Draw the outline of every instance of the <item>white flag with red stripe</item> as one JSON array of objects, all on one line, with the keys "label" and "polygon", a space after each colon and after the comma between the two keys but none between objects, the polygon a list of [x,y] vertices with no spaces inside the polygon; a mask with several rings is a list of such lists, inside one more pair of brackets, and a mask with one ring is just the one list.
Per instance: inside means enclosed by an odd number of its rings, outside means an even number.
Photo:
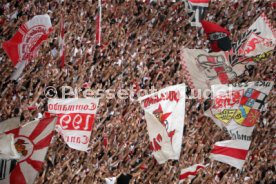
[{"label": "white flag with red stripe", "polygon": [[98,0],[98,10],[96,20],[96,44],[100,46],[101,44],[101,30],[102,32],[101,28],[102,14],[102,4],[101,0]]},{"label": "white flag with red stripe", "polygon": [[98,98],[89,98],[85,99],[77,98],[71,98],[69,99],[50,99],[48,102],[48,109],[49,113],[56,114],[58,117],[58,119],[56,127],[57,131],[61,134],[64,140],[70,148],[76,149],[82,151],[87,151],[90,140],[92,128],[93,126],[96,113],[99,100]]},{"label": "white flag with red stripe", "polygon": [[241,170],[245,162],[250,145],[251,141],[237,140],[228,140],[224,141],[216,142],[213,149],[211,151],[210,158],[214,160],[215,160],[228,164]]},{"label": "white flag with red stripe", "polygon": [[15,67],[17,63],[21,61],[29,61],[35,57],[42,42],[47,39],[49,34],[52,30],[52,26],[51,21],[49,15],[45,14],[46,15],[39,15],[35,16],[30,20],[21,26],[15,34],[10,40],[6,41],[2,44],[4,50],[12,61],[12,62]]},{"label": "white flag with red stripe", "polygon": [[30,122],[21,127],[16,128],[4,133],[8,135],[13,133],[14,137],[15,147],[20,156],[20,160],[0,160],[0,183],[23,184],[32,184],[34,181],[38,173],[42,167],[44,163],[44,159],[46,155],[49,145],[53,135],[53,131],[56,123],[56,118],[52,117],[50,118],[46,118]]},{"label": "white flag with red stripe", "polygon": [[205,165],[200,164],[196,164],[192,166],[181,170],[181,172],[179,178],[179,184],[183,183],[186,178],[189,178],[190,180],[194,178],[195,178],[195,177],[199,170],[204,168],[207,166]]},{"label": "white flag with red stripe", "polygon": [[64,67],[65,57],[65,49],[64,34],[64,22],[63,18],[61,18],[60,25],[60,29],[59,44],[60,54],[59,54],[61,62],[60,63],[60,67],[62,68]]},{"label": "white flag with red stripe", "polygon": [[182,141],[184,124],[185,104],[185,93],[186,87],[184,83],[179,85],[172,86],[162,89],[157,92],[140,98],[141,105],[145,112],[145,116],[147,123],[147,128],[149,133],[150,143],[150,147],[156,160],[157,160],[159,164],[165,163],[168,159],[178,160],[180,156]]}]

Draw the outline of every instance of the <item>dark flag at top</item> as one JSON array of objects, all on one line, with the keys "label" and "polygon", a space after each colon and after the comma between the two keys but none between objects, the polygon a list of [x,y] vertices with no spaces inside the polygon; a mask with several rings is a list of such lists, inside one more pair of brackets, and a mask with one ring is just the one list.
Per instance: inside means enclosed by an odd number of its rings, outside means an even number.
[{"label": "dark flag at top", "polygon": [[201,21],[202,26],[209,39],[211,43],[210,43],[212,51],[216,52],[223,51],[227,51],[231,50],[231,40],[229,39],[230,33],[227,29],[224,28],[217,24],[207,21]]}]

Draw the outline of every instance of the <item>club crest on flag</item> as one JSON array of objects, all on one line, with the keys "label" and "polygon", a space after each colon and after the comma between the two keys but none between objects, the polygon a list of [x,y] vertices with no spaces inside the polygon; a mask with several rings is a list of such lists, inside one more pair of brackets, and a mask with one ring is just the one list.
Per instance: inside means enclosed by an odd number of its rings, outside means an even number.
[{"label": "club crest on flag", "polygon": [[222,122],[226,125],[228,124],[235,114],[236,110],[235,107],[238,107],[239,104],[244,91],[242,90],[237,90],[233,91],[230,91],[222,95],[217,96],[214,100],[213,104],[211,108],[211,111],[215,118],[216,118]]},{"label": "club crest on flag", "polygon": [[7,134],[14,134],[15,142],[15,147],[17,151],[21,156],[19,160],[0,160],[0,173],[1,175],[0,180],[0,184],[3,180],[4,183],[15,183],[22,184],[33,183],[37,174],[40,170],[43,165],[45,156],[47,152],[48,147],[52,138],[54,128],[56,122],[56,118],[52,117],[50,118],[46,118],[39,120],[33,121],[21,127],[5,132]]},{"label": "club crest on flag", "polygon": [[21,26],[20,27],[14,36],[9,40],[4,42],[3,44],[3,48],[12,61],[14,65],[15,66],[18,62],[23,61],[29,61],[35,57],[39,48],[39,47],[43,42],[45,40],[49,37],[48,36],[53,29],[51,23],[51,21],[49,15],[45,14],[46,15],[37,15],[35,16],[30,20]]},{"label": "club crest on flag", "polygon": [[264,105],[265,104],[265,100],[267,97],[267,95],[266,94],[252,88],[248,88],[245,93],[243,97],[241,99],[240,106],[236,113],[234,117],[235,122],[243,126],[247,126],[250,127],[255,125],[260,115],[260,111]]},{"label": "club crest on flag", "polygon": [[223,130],[227,130],[228,133],[231,137],[233,139],[248,141],[252,141],[252,133],[256,124],[257,123],[262,110],[265,105],[265,102],[273,86],[273,81],[258,81],[254,82],[240,83],[236,83],[225,85],[212,85],[213,101],[212,107],[205,111],[205,115],[213,119],[214,123],[218,126]]}]

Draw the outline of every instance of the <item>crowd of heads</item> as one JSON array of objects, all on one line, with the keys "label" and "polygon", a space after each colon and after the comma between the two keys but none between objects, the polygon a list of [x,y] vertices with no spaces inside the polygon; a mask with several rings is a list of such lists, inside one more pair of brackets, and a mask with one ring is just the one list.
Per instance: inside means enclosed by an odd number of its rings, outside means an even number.
[{"label": "crowd of heads", "polygon": [[[48,86],[53,86],[59,89],[58,96],[62,86],[70,86],[74,88],[83,88],[84,84],[92,89],[130,89],[134,87],[141,89],[149,89],[153,87],[159,89],[169,86],[186,82],[181,66],[179,53],[182,46],[189,48],[209,49],[208,41],[200,28],[191,27],[189,23],[189,17],[182,2],[162,1],[147,3],[142,1],[108,0],[102,6],[102,46],[96,46],[95,41],[97,5],[95,0],[86,1],[32,0],[26,1],[2,0],[0,12],[0,43],[10,39],[21,25],[36,15],[47,14],[51,17],[52,24],[54,29],[46,42],[41,46],[37,57],[29,62],[18,80],[11,81],[10,76],[14,69],[10,60],[1,47],[0,62],[1,79],[0,86],[0,104],[0,121],[13,117],[20,116],[22,123],[40,118],[47,109],[47,99],[44,94],[44,89]],[[231,139],[228,135],[216,126],[210,118],[205,117],[203,113],[207,104],[198,99],[186,100],[185,126],[180,161],[169,161],[161,165],[156,162],[149,147],[149,139],[146,127],[146,122],[138,100],[101,98],[95,121],[88,152],[83,152],[71,149],[67,146],[59,135],[55,135],[49,150],[42,170],[37,178],[35,183],[104,183],[104,178],[117,176],[123,173],[132,174],[132,183],[177,183],[181,169],[200,163],[211,163],[208,167],[200,171],[192,183],[269,183],[276,181],[275,168],[275,139],[276,131],[275,116],[276,110],[275,106],[276,98],[275,89],[269,95],[267,110],[263,112],[254,130],[249,156],[242,172],[228,165],[213,161],[208,158],[212,145],[217,141]],[[231,31],[231,38],[234,43],[239,37],[256,19],[262,12],[266,14],[276,28],[276,13],[271,1],[235,1],[231,0],[219,1],[211,0],[205,19],[218,23]],[[270,58],[247,69],[235,82],[266,80],[274,80],[276,76],[276,56],[274,52]],[[64,68],[59,67],[60,59],[59,55],[58,38],[60,33],[59,22],[63,16],[65,27],[65,45],[66,49],[65,64]]]}]

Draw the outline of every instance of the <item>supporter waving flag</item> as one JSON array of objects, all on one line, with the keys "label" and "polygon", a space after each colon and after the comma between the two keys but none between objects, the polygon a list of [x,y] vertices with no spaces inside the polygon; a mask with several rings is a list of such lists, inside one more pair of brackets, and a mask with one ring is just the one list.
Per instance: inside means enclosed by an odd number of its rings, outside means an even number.
[{"label": "supporter waving flag", "polygon": [[202,26],[209,39],[211,43],[211,47],[212,51],[216,52],[223,51],[227,51],[231,50],[231,40],[229,39],[230,33],[227,29],[224,28],[219,25],[212,22],[206,21],[201,21]]},{"label": "supporter waving flag", "polygon": [[213,99],[213,103],[210,109],[205,112],[205,115],[210,117],[221,129],[226,129],[231,137],[235,139],[251,141],[252,137],[252,133],[262,111],[265,105],[266,100],[273,86],[273,82],[265,81],[258,81],[260,82],[236,83],[228,85],[213,85],[212,88]]},{"label": "supporter waving flag", "polygon": [[145,112],[145,116],[147,123],[147,128],[149,133],[150,141],[150,146],[153,151],[153,155],[160,165],[164,163],[169,159],[178,160],[180,156],[184,124],[185,98],[185,92],[186,88],[184,84],[179,84],[181,85],[171,86],[163,89],[157,92],[140,98],[139,100]]},{"label": "supporter waving flag", "polygon": [[14,135],[15,147],[20,156],[20,160],[0,160],[0,183],[23,184],[32,184],[34,181],[38,173],[42,167],[44,163],[44,159],[46,155],[49,145],[53,135],[53,131],[56,123],[56,118],[50,117],[52,118],[46,118],[30,122],[21,127],[16,128],[5,132],[8,136],[10,134]]},{"label": "supporter waving flag", "polygon": [[21,26],[15,34],[10,40],[6,41],[2,44],[4,50],[7,54],[11,60],[14,66],[16,66],[18,62],[27,61],[29,61],[35,57],[39,49],[39,47],[42,43],[43,41],[47,39],[49,34],[52,30],[51,20],[50,19],[49,15],[45,14],[46,15],[39,15],[35,16],[30,20]]}]

